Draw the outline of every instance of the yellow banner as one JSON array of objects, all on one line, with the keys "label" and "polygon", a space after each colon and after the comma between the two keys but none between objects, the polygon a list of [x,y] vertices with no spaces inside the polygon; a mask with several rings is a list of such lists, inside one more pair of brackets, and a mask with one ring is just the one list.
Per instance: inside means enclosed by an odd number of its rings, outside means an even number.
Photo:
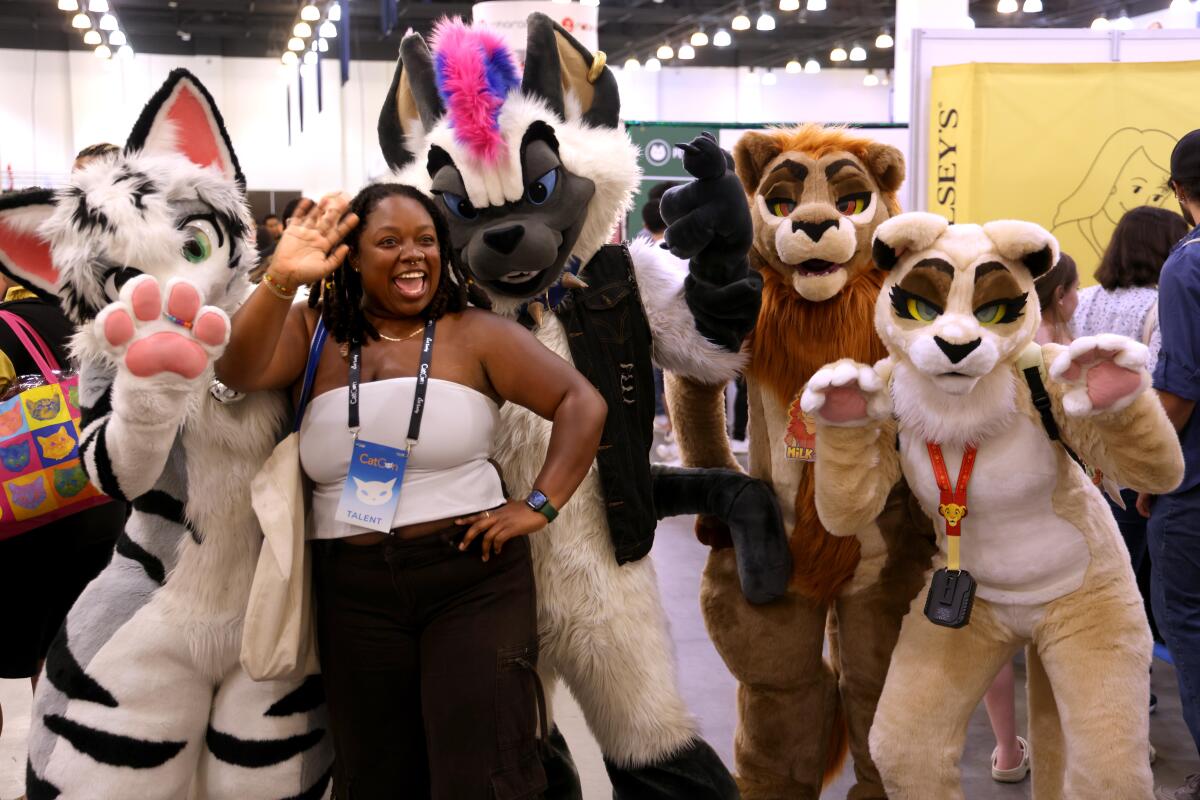
[{"label": "yellow banner", "polygon": [[1179,137],[1200,125],[1200,61],[1183,62],[1064,64],[970,64],[933,68],[931,91],[931,134],[929,143],[928,208],[954,222],[983,222],[1007,217],[1034,221],[1053,231],[1062,246],[1077,262],[1084,285],[1095,283],[1092,275],[1119,219],[1130,208],[1149,204],[1179,211],[1168,183],[1170,154]]}]

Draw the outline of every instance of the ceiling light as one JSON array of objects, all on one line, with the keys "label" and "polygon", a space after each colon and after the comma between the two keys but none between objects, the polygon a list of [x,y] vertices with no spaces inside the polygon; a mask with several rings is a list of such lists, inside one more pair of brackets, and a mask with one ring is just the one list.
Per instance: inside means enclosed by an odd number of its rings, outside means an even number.
[{"label": "ceiling light", "polygon": [[856,43],[851,49],[849,53],[849,61],[856,62],[865,61],[867,57],[865,49]]},{"label": "ceiling light", "polygon": [[695,57],[695,49],[689,44],[682,44],[678,50],[678,58],[682,60],[693,60]]},{"label": "ceiling light", "polygon": [[284,52],[281,57],[281,62],[285,65],[291,66],[296,64],[299,59],[296,53],[290,50]]},{"label": "ceiling light", "polygon": [[1022,7],[1023,13],[1040,13],[1044,10],[1042,0],[1025,0]]},{"label": "ceiling light", "polygon": [[1122,9],[1118,18],[1112,22],[1112,27],[1118,30],[1124,31],[1133,30],[1133,23],[1124,9]]},{"label": "ceiling light", "polygon": [[336,38],[337,34],[337,28],[331,21],[326,21],[318,27],[318,35],[323,38],[327,39],[332,38]]},{"label": "ceiling light", "polygon": [[332,3],[328,9],[328,18],[330,21],[337,22],[341,20],[341,8],[339,3]]},{"label": "ceiling light", "polygon": [[779,0],[779,10],[786,12],[797,11],[800,6],[799,0]]},{"label": "ceiling light", "polygon": [[968,29],[972,29],[976,28],[976,24],[973,18],[969,14],[966,18],[966,26]]},{"label": "ceiling light", "polygon": [[996,11],[999,13],[1006,14],[1015,13],[1018,9],[1018,5],[1017,0],[1000,0],[997,2]]},{"label": "ceiling light", "polygon": [[894,47],[894,40],[888,31],[884,30],[876,37],[875,44],[876,48],[883,49],[888,49]]},{"label": "ceiling light", "polygon": [[92,46],[98,45],[102,43],[102,38],[100,33],[95,30],[88,30],[83,37],[84,44]]},{"label": "ceiling light", "polygon": [[827,6],[826,0],[807,0],[806,10],[816,12],[822,11],[826,10]]},{"label": "ceiling light", "polygon": [[755,26],[758,31],[771,31],[775,29],[776,23],[774,17],[764,10],[758,18]]},{"label": "ceiling light", "polygon": [[582,6],[596,7],[600,5],[600,0],[580,0]]},{"label": "ceiling light", "polygon": [[306,65],[314,65],[317,61],[318,57],[316,53],[310,51],[306,53],[303,58],[303,63]]},{"label": "ceiling light", "polygon": [[104,60],[110,59],[112,55],[110,48],[102,44],[97,46],[94,52],[97,58]]},{"label": "ceiling light", "polygon": [[809,58],[804,65],[804,72],[807,74],[816,74],[821,71],[821,67],[818,61],[814,58]]},{"label": "ceiling light", "polygon": [[118,23],[116,17],[109,13],[104,13],[99,21],[98,27],[102,30],[110,31],[118,29]]},{"label": "ceiling light", "polygon": [[309,3],[302,8],[300,14],[301,21],[302,20],[310,22],[319,20],[321,16],[319,9],[313,4]]},{"label": "ceiling light", "polygon": [[694,47],[700,47],[708,45],[710,40],[708,34],[701,29],[693,33],[690,38],[690,44]]},{"label": "ceiling light", "polygon": [[767,69],[762,76],[761,81],[764,86],[772,86],[777,84],[777,77],[773,71],[774,70]]},{"label": "ceiling light", "polygon": [[87,29],[91,28],[91,18],[85,13],[79,12],[72,19],[72,27],[78,29]]},{"label": "ceiling light", "polygon": [[292,51],[301,51],[305,49],[305,45],[302,39],[293,36],[288,43],[288,49]]},{"label": "ceiling light", "polygon": [[730,33],[724,29],[720,29],[715,32],[712,38],[712,44],[717,47],[726,47],[731,45],[732,41]]},{"label": "ceiling light", "polygon": [[837,45],[831,52],[830,57],[831,62],[843,62],[847,60],[847,52],[841,45]]},{"label": "ceiling light", "polygon": [[57,7],[60,11],[71,12],[78,11],[79,7],[77,0],[58,0]]},{"label": "ceiling light", "polygon": [[192,38],[192,34],[190,32],[182,30],[177,30],[176,34],[181,41],[185,42],[190,42]]},{"label": "ceiling light", "polygon": [[[1181,10],[1191,10],[1191,4],[1190,0],[1171,0],[1170,9],[1178,11]],[[63,7],[60,1],[59,9],[64,8]],[[64,10],[74,10],[72,9],[63,9]]]},{"label": "ceiling light", "polygon": [[329,44],[326,38],[321,38],[318,42],[318,48],[319,52],[324,53],[329,52]]},{"label": "ceiling light", "polygon": [[674,49],[668,44],[665,43],[657,49],[656,54],[657,57],[662,60],[668,60],[674,58],[675,54]]},{"label": "ceiling light", "polygon": [[106,13],[110,11],[110,8],[107,0],[91,0],[88,4],[88,10],[93,13]]},{"label": "ceiling light", "polygon": [[1099,31],[1106,31],[1111,28],[1111,24],[1107,18],[1102,15],[1094,19],[1091,24],[1091,29]]},{"label": "ceiling light", "polygon": [[109,46],[119,47],[127,44],[127,38],[123,31],[115,30],[109,34]]},{"label": "ceiling light", "polygon": [[623,69],[630,72],[635,72],[640,70],[642,65],[636,56],[631,56],[623,63]]},{"label": "ceiling light", "polygon": [[295,37],[307,38],[312,36],[312,27],[306,22],[302,21],[296,23],[292,32]]},{"label": "ceiling light", "polygon": [[878,77],[873,70],[868,70],[863,79],[863,86],[870,87],[878,86],[880,81]]},{"label": "ceiling light", "polygon": [[796,59],[790,59],[785,66],[785,71],[790,74],[798,74],[803,72],[803,65]]},{"label": "ceiling light", "polygon": [[647,59],[645,66],[646,71],[653,72],[661,71],[662,66],[658,58],[652,57]]},{"label": "ceiling light", "polygon": [[132,59],[135,55],[132,47],[125,45],[119,48],[117,55],[118,59],[128,60]]},{"label": "ceiling light", "polygon": [[732,19],[731,24],[732,29],[736,31],[742,31],[747,30],[752,26],[749,18],[743,11],[739,11],[739,13]]},{"label": "ceiling light", "polygon": [[310,50],[314,52],[318,50],[319,45],[318,44],[318,40],[314,39],[311,43]]}]

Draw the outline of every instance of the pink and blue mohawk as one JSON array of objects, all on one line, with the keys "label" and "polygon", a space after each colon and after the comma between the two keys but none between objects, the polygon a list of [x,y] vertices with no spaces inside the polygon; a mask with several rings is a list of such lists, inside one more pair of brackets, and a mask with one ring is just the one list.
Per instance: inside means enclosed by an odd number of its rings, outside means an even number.
[{"label": "pink and blue mohawk", "polygon": [[495,33],[467,26],[459,19],[441,21],[432,33],[437,89],[447,110],[446,115],[457,141],[483,163],[495,163],[504,153],[505,144],[500,132],[498,119],[501,108],[509,92],[521,84],[512,54]]}]

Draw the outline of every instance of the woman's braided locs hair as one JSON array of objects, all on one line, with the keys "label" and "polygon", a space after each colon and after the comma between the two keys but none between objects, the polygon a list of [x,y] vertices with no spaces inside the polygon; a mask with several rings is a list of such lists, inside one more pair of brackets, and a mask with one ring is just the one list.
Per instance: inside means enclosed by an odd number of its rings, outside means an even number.
[{"label": "woman's braided locs hair", "polygon": [[350,249],[348,256],[336,270],[311,286],[308,301],[310,307],[319,308],[326,327],[335,340],[341,343],[350,341],[365,342],[367,338],[379,340],[379,334],[362,310],[363,293],[361,275],[351,267],[351,261],[357,256],[361,235],[369,216],[383,199],[394,196],[404,197],[419,203],[432,219],[437,237],[441,266],[441,275],[438,286],[423,313],[424,319],[437,319],[446,314],[464,310],[471,304],[484,308],[491,307],[487,297],[452,256],[449,228],[443,215],[430,198],[411,186],[397,183],[376,183],[363,188],[352,200],[349,210],[359,216],[359,223],[344,240]]}]

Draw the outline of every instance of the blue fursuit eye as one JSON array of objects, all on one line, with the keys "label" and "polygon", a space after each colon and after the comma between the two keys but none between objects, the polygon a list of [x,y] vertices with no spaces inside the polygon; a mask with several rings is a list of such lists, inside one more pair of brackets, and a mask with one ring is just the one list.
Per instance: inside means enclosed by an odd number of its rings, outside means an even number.
[{"label": "blue fursuit eye", "polygon": [[465,220],[472,220],[478,217],[479,213],[468,198],[455,194],[444,191],[441,195],[443,202],[449,211],[456,216]]},{"label": "blue fursuit eye", "polygon": [[527,186],[526,197],[532,205],[541,205],[548,201],[553,195],[558,181],[558,168],[554,168]]}]

